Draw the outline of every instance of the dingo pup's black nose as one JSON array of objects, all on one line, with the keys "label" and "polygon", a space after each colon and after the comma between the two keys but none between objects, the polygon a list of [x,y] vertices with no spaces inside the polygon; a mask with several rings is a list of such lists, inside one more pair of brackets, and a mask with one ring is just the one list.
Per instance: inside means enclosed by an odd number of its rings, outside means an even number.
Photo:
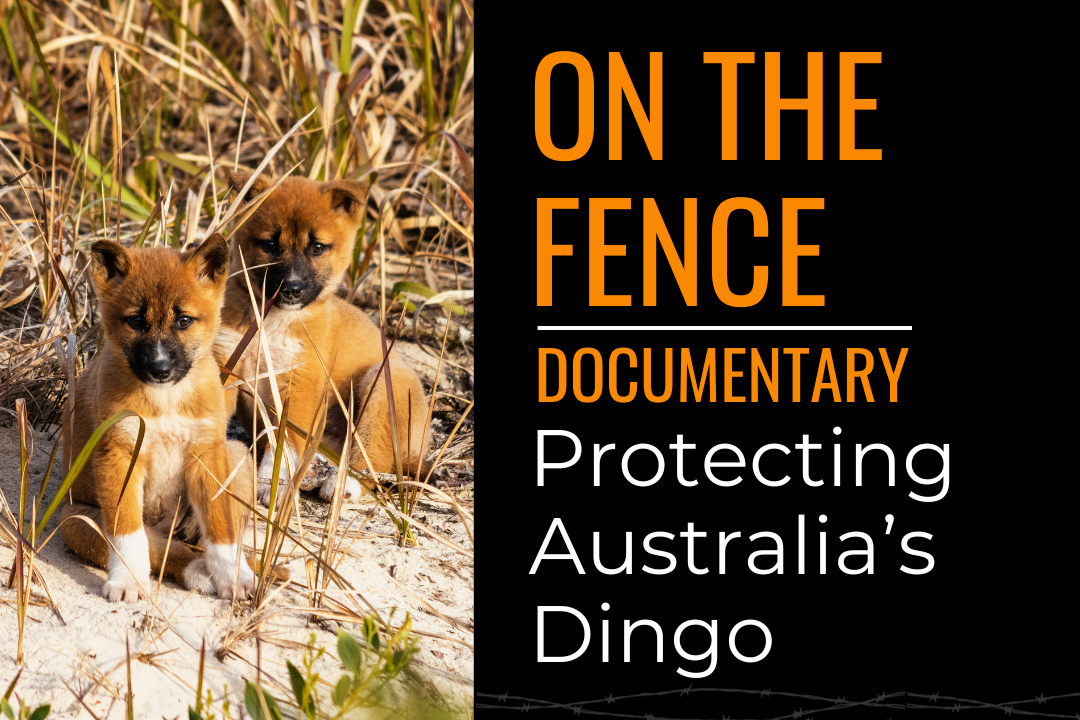
[{"label": "dingo pup's black nose", "polygon": [[284,281],[282,285],[282,295],[288,299],[295,299],[300,296],[304,288],[304,284],[302,280],[296,279]]},{"label": "dingo pup's black nose", "polygon": [[152,377],[158,380],[164,380],[168,378],[172,371],[172,365],[170,361],[166,359],[159,359],[152,362],[148,365],[148,370]]}]

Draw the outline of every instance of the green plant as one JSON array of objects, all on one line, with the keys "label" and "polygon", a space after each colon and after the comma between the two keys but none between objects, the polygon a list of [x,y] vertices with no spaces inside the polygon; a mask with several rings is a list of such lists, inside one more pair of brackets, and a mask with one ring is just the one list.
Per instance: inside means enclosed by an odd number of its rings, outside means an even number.
[{"label": "green plant", "polygon": [[[21,720],[44,720],[48,715],[51,709],[50,705],[42,705],[32,710],[20,701],[20,706],[17,712],[17,717]],[[10,720],[15,720],[16,716],[16,711],[10,706],[9,699],[13,694],[14,688],[22,672],[22,668],[20,668],[7,689],[0,702],[0,712]]]},{"label": "green plant", "polygon": [[[411,621],[408,617],[387,642],[380,637],[377,622],[369,615],[362,624],[363,643],[359,643],[354,637],[343,630],[338,631],[338,656],[345,671],[334,684],[329,696],[330,704],[326,703],[326,690],[320,691],[320,674],[313,669],[326,650],[315,646],[315,633],[311,634],[308,645],[303,654],[300,669],[288,661],[287,665],[295,701],[302,716],[312,720],[336,720],[362,708],[374,708],[382,706],[386,699],[388,685],[406,669],[419,647],[411,631]],[[257,720],[280,719],[282,715],[275,700],[257,685],[248,682],[245,691],[245,704],[249,714]]]},{"label": "green plant", "polygon": [[[211,691],[207,690],[203,699],[198,703],[196,708],[189,707],[188,714],[189,720],[217,720],[219,716],[214,713],[212,706],[214,699]],[[227,693],[228,689],[226,685],[223,695],[220,720],[228,720],[230,717],[230,704],[227,698]]]}]

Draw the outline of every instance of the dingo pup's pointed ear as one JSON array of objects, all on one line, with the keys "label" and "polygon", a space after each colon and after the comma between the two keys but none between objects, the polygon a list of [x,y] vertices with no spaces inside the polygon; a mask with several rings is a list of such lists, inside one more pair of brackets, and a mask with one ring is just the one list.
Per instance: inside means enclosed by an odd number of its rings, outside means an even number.
[{"label": "dingo pup's pointed ear", "polygon": [[[225,172],[225,178],[230,187],[229,199],[235,199],[240,190],[246,185],[252,174],[244,171],[234,172],[227,170]],[[254,181],[242,201],[248,202],[271,186],[271,182],[259,175]]]},{"label": "dingo pup's pointed ear", "polygon": [[348,179],[340,179],[321,184],[320,192],[331,194],[331,206],[333,210],[343,212],[358,220],[361,216],[366,202],[370,186],[368,182]]},{"label": "dingo pup's pointed ear", "polygon": [[94,278],[98,289],[104,291],[111,285],[118,285],[125,279],[131,268],[131,259],[127,250],[116,242],[104,240],[99,240],[92,245],[91,249],[93,272]]},{"label": "dingo pup's pointed ear", "polygon": [[215,233],[207,239],[185,259],[185,263],[194,268],[195,277],[202,282],[210,284],[222,284],[227,279],[230,259],[230,252],[227,242],[220,233]]}]

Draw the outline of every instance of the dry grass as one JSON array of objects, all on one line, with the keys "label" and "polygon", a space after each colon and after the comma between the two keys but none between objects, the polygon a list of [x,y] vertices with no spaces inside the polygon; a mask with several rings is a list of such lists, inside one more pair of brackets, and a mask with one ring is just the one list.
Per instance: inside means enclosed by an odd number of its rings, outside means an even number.
[{"label": "dry grass", "polygon": [[[472,175],[471,8],[463,3],[359,2],[356,18],[350,52],[343,55],[342,7],[256,1],[239,8],[231,0],[174,7],[157,2],[110,3],[110,11],[79,0],[37,8],[23,0],[7,0],[0,65],[0,312],[0,406],[10,407],[13,397],[26,397],[34,423],[54,421],[72,375],[92,356],[100,332],[85,271],[88,245],[100,237],[181,247],[202,239],[223,203],[220,180],[208,171],[212,163],[254,169],[295,122],[315,111],[269,163],[275,178],[292,171],[317,179],[379,175],[347,294],[364,307],[382,306],[394,283],[406,279],[440,292],[472,289]],[[416,334],[437,346],[441,327]],[[24,18],[35,28],[37,47],[26,32]],[[472,368],[468,356],[453,367]],[[360,280],[374,263],[379,270]]]},{"label": "dry grass", "polygon": [[[461,0],[343,0],[343,4],[276,0],[171,0],[40,3],[0,0],[0,391],[0,404],[25,424],[56,425],[70,385],[93,357],[103,334],[87,271],[90,244],[105,237],[129,245],[191,246],[214,231],[231,232],[247,213],[229,204],[215,167],[255,169],[262,165],[275,179],[293,173],[319,180],[378,175],[342,295],[379,316],[390,344],[414,342],[438,364],[437,376],[424,378],[432,395],[430,438],[436,474],[410,480],[397,475],[388,488],[366,476],[384,512],[392,517],[401,542],[415,542],[415,527],[436,541],[453,543],[412,518],[418,502],[449,504],[470,525],[469,505],[454,496],[472,477],[472,298],[473,276],[472,126],[473,9]],[[352,536],[337,531],[342,499],[337,496],[321,527],[300,517],[299,485],[310,456],[294,472],[294,484],[257,523],[252,544],[272,564],[287,545],[309,555],[308,577],[302,580],[311,614],[357,624],[370,613],[362,593],[334,570],[372,514],[352,526]],[[18,519],[4,498],[5,516],[18,528],[28,567],[18,569],[20,628],[27,602],[47,599],[36,587],[42,569],[34,565],[38,511],[52,495],[36,497],[24,484]],[[250,613],[218,651],[255,634],[264,616],[285,610],[272,605],[278,590],[262,582]],[[326,404],[361,402],[329,393]],[[279,403],[265,412],[288,413]]]}]

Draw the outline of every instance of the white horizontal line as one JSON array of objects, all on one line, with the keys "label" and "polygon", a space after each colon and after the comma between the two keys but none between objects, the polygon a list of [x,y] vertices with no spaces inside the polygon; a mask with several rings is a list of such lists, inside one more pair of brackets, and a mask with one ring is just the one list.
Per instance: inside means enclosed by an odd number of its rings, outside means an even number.
[{"label": "white horizontal line", "polygon": [[844,325],[820,326],[787,326],[783,325],[745,326],[730,325],[726,326],[686,326],[664,325],[632,326],[609,326],[587,325],[547,326],[541,325],[536,328],[540,331],[911,331],[913,326],[885,325],[880,326]]}]

